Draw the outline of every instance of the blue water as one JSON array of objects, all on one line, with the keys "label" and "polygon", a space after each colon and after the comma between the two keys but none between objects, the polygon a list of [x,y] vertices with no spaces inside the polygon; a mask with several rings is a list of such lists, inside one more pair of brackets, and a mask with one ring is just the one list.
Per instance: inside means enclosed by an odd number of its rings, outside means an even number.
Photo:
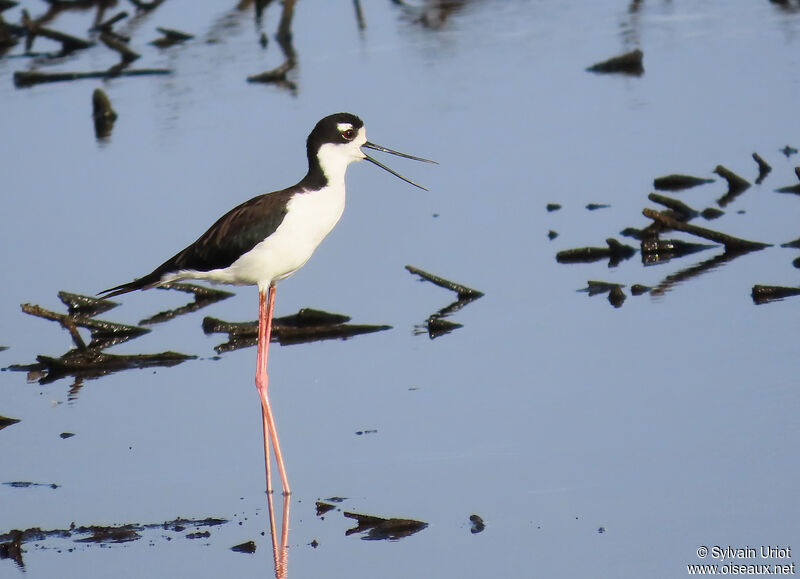
[{"label": "blue water", "polygon": [[[58,290],[91,294],[148,272],[197,237],[222,213],[253,195],[293,184],[305,173],[304,139],[319,117],[344,109],[363,117],[371,141],[441,162],[436,167],[390,158],[390,166],[430,189],[422,192],[367,164],[350,167],[346,215],[306,266],[277,289],[278,316],[308,306],[351,315],[353,323],[391,324],[390,331],[339,341],[271,348],[271,394],[293,490],[289,567],[290,577],[682,577],[697,558],[699,546],[800,546],[796,338],[797,298],[755,307],[749,295],[754,284],[798,286],[797,251],[777,246],[798,237],[799,198],[772,190],[796,182],[797,154],[787,159],[778,149],[800,143],[799,11],[766,2],[646,2],[634,13],[626,3],[465,1],[438,26],[426,26],[401,6],[363,2],[367,29],[359,31],[352,4],[302,0],[296,8],[292,34],[299,66],[288,74],[297,91],[244,81],[284,61],[274,37],[281,6],[271,5],[258,25],[250,8],[172,0],[133,23],[119,25],[142,57],[135,67],[173,67],[172,76],[79,81],[14,89],[15,70],[94,70],[111,66],[117,57],[100,45],[47,67],[13,49],[0,63],[0,128],[4,182],[0,234],[4,279],[0,299],[0,366],[33,362],[37,354],[59,355],[72,346],[66,331],[18,310],[24,301],[62,312]],[[266,528],[260,414],[253,382],[255,349],[214,354],[224,336],[204,336],[199,325],[205,315],[239,322],[256,318],[256,291],[241,287],[235,297],[170,322],[110,352],[146,353],[176,350],[199,357],[176,367],[127,371],[84,383],[75,400],[68,400],[71,378],[41,387],[15,372],[0,372],[0,414],[22,420],[0,431],[0,480],[57,483],[60,488],[0,486],[0,534],[14,528],[167,521],[179,516],[229,518],[208,540],[166,539],[167,532],[109,548],[54,541],[25,545],[26,577],[270,576],[273,560]],[[631,283],[652,285],[723,252],[715,249],[645,268],[637,255],[619,265],[556,263],[558,250],[603,244],[626,226],[644,227],[653,178],[675,172],[709,177],[718,163],[754,181],[754,150],[774,167],[767,180],[741,194],[718,220],[695,224],[775,245],[673,286],[663,297],[629,295]],[[398,542],[361,541],[339,510],[316,518],[315,500],[343,496],[342,510],[426,521],[428,528]],[[486,293],[448,319],[464,326],[433,341],[414,329],[455,297],[446,290],[416,281],[403,266],[412,264]],[[129,323],[188,301],[178,292],[153,291],[120,297],[121,306],[99,317]],[[589,74],[585,67],[639,46],[645,52],[643,77]],[[96,142],[91,121],[91,92],[101,86],[120,115],[108,142]],[[579,291],[591,279],[626,284],[627,299],[621,309]],[[674,195],[696,209],[714,206],[727,187],[718,181]],[[192,32],[196,40],[162,51],[149,45],[159,25]],[[85,37],[93,14],[63,14],[47,25]],[[259,546],[252,556],[228,548],[251,539]],[[0,576],[23,576],[12,561],[3,560]],[[486,530],[470,534],[470,514],[482,516]],[[56,50],[56,44],[37,38],[35,50]],[[44,4],[21,1],[35,17]],[[271,38],[266,51],[257,43],[262,30]],[[7,21],[19,20],[18,7],[4,14]],[[590,213],[587,203],[611,205]]]}]

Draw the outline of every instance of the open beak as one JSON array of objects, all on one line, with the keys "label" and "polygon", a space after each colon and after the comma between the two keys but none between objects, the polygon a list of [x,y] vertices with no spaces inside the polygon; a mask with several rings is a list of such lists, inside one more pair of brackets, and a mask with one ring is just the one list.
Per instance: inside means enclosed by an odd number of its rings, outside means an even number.
[{"label": "open beak", "polygon": [[[437,164],[438,162],[402,153],[370,142],[366,142],[361,146],[371,149],[410,159],[423,162]],[[401,175],[375,159],[365,154],[365,159],[369,161],[399,178],[408,183],[419,188],[427,191],[426,188]]]}]

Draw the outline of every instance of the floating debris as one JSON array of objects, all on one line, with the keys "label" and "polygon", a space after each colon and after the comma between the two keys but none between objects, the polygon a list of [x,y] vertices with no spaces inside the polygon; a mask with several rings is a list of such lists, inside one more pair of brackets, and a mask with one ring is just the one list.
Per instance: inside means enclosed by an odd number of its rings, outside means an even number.
[{"label": "floating debris", "polygon": [[639,76],[644,73],[643,62],[643,52],[639,49],[634,50],[595,64],[585,69],[590,72],[601,73],[622,73],[630,75]]},{"label": "floating debris", "polygon": [[799,238],[792,241],[784,243],[779,247],[787,248],[791,248],[800,249],[800,238]]},{"label": "floating debris", "polygon": [[[390,325],[370,325],[346,324],[351,318],[340,314],[334,314],[310,308],[303,308],[296,314],[274,319],[271,340],[286,345],[305,343],[330,339],[347,339],[353,336],[392,329]],[[257,341],[257,322],[228,322],[211,317],[205,317],[202,325],[204,333],[227,333],[229,341],[214,347],[218,354],[255,345]]]},{"label": "floating debris", "polygon": [[764,285],[754,285],[751,294],[753,302],[758,305],[782,300],[789,297],[800,295],[800,288],[796,287],[768,286]]},{"label": "floating debris", "polygon": [[674,217],[683,221],[687,221],[697,216],[698,212],[679,200],[661,195],[656,193],[652,193],[648,195],[648,199],[653,202],[660,204],[672,210]]},{"label": "floating debris", "polygon": [[[196,357],[169,351],[157,354],[123,355],[114,355],[103,352],[105,348],[130,340],[151,331],[145,328],[73,315],[60,314],[32,304],[22,304],[21,308],[25,313],[57,322],[70,333],[76,347],[58,358],[42,355],[37,356],[37,363],[25,365],[11,365],[8,369],[14,371],[26,371],[37,377],[40,384],[46,384],[65,376],[95,378],[120,370],[158,366],[171,366]],[[78,331],[79,327],[89,329],[91,333],[91,341],[87,346]],[[74,298],[75,294],[67,294],[67,301]],[[76,389],[81,385],[76,382]]]},{"label": "floating debris", "polygon": [[546,206],[546,210],[549,212],[553,212],[561,209],[563,205],[556,203],[548,203]]},{"label": "floating debris", "polygon": [[607,208],[611,207],[612,206],[608,204],[596,203],[589,203],[584,207],[588,210],[592,211],[600,209]]},{"label": "floating debris", "polygon": [[293,17],[296,0],[284,0],[282,4],[282,10],[276,38],[285,58],[284,62],[274,69],[246,77],[249,83],[270,83],[285,87],[294,92],[297,88],[296,84],[288,79],[287,74],[297,66],[297,55],[292,43],[291,24]]},{"label": "floating debris", "polygon": [[22,26],[26,31],[26,52],[30,52],[36,37],[39,36],[52,40],[61,44],[60,56],[66,55],[77,50],[86,49],[94,45],[92,42],[55,30],[50,29],[40,25],[40,23],[31,18],[27,10],[23,8],[22,13]]},{"label": "floating debris", "polygon": [[630,287],[632,296],[638,296],[651,291],[651,287],[640,284],[634,284]]},{"label": "floating debris", "polygon": [[355,432],[355,434],[359,436],[367,434],[373,434],[378,432],[378,430],[376,429],[370,429],[366,430],[360,430]]},{"label": "floating debris", "polygon": [[651,265],[657,263],[663,263],[672,259],[681,257],[711,248],[717,246],[706,244],[699,244],[686,242],[676,239],[662,239],[655,237],[641,240],[642,263],[646,265]]},{"label": "floating debris", "polygon": [[316,516],[321,517],[327,513],[336,508],[336,506],[332,504],[321,501],[316,501],[315,505],[316,507]]},{"label": "floating debris", "polygon": [[704,219],[709,220],[713,220],[718,218],[724,215],[724,211],[713,207],[710,207],[703,210],[700,214]]},{"label": "floating debris", "polygon": [[616,288],[620,289],[625,286],[619,283],[589,280],[586,288],[576,291],[582,292],[586,292],[589,296],[593,296],[607,293]]},{"label": "floating debris", "polygon": [[611,305],[615,308],[620,308],[623,304],[626,298],[625,294],[621,287],[614,287],[609,291],[608,300]]},{"label": "floating debris", "polygon": [[100,37],[101,42],[111,49],[120,54],[121,63],[128,64],[140,58],[140,54],[132,50],[128,45],[125,39],[116,35],[112,32],[101,32]]},{"label": "floating debris", "polygon": [[230,549],[235,552],[252,554],[256,552],[256,545],[254,541],[250,540],[232,547]]},{"label": "floating debris", "polygon": [[120,69],[115,66],[108,69],[99,71],[77,72],[49,73],[33,71],[16,71],[14,74],[14,83],[16,87],[21,88],[34,86],[39,84],[87,79],[108,79],[122,76],[127,77],[139,76],[168,75],[174,72],[170,69],[153,68],[147,69]]},{"label": "floating debris", "polygon": [[53,483],[38,483],[27,481],[13,481],[11,482],[6,482],[2,483],[3,485],[15,488],[23,488],[44,487],[52,489],[57,489],[60,485]]},{"label": "floating debris", "polygon": [[697,177],[681,174],[672,174],[654,179],[653,185],[657,190],[672,191],[679,191],[714,182],[714,179]]},{"label": "floating debris", "polygon": [[410,265],[405,265],[406,269],[411,273],[420,276],[423,280],[428,281],[440,287],[456,292],[457,300],[427,317],[424,324],[415,328],[415,335],[426,333],[431,340],[451,332],[456,329],[463,327],[463,325],[443,319],[458,311],[468,304],[484,295],[482,292],[437,276]]},{"label": "floating debris", "polygon": [[23,543],[34,542],[39,549],[47,548],[44,543],[50,539],[66,539],[83,544],[97,543],[106,546],[130,542],[142,538],[144,533],[152,532],[168,540],[173,539],[163,532],[179,533],[191,526],[198,530],[203,527],[212,527],[229,523],[224,519],[215,518],[195,519],[178,518],[160,523],[139,524],[135,523],[112,525],[99,525],[77,526],[73,523],[66,529],[43,530],[39,526],[22,530],[14,529],[4,532],[0,530],[0,558],[11,558],[19,567],[24,569],[23,553]]},{"label": "floating debris", "polygon": [[548,239],[551,240],[552,240],[558,237],[559,236],[558,232],[557,232],[553,230],[549,230],[548,233]]},{"label": "floating debris", "polygon": [[[790,186],[783,187],[775,190],[776,192],[783,193],[787,193],[800,194],[800,183]],[[800,178],[800,167],[795,167],[794,171],[799,180]]]},{"label": "floating debris", "polygon": [[749,182],[725,167],[721,165],[717,165],[713,172],[717,174],[726,180],[728,184],[728,192],[721,198],[717,201],[720,207],[724,207],[729,203],[737,196],[751,186]]},{"label": "floating debris", "polygon": [[94,124],[96,138],[99,140],[107,139],[111,135],[114,124],[118,116],[112,107],[110,100],[105,92],[101,88],[96,88],[93,92],[92,98],[93,112],[92,116]]},{"label": "floating debris", "polygon": [[788,158],[792,155],[797,154],[799,150],[795,148],[790,146],[791,145],[787,145],[782,149],[780,149],[781,154],[782,153]]},{"label": "floating debris", "polygon": [[459,299],[465,299],[473,300],[484,296],[483,292],[478,291],[463,285],[445,279],[429,273],[411,265],[406,265],[405,268],[411,273],[419,276],[423,279],[428,281],[440,287],[456,292]]},{"label": "floating debris", "polygon": [[0,415],[0,430],[17,423],[21,420]]},{"label": "floating debris", "polygon": [[194,38],[194,35],[189,34],[178,30],[168,28],[158,27],[157,29],[163,36],[149,43],[159,48],[166,48],[176,44],[185,42]]},{"label": "floating debris", "polygon": [[558,263],[589,263],[605,259],[609,259],[609,267],[614,267],[624,260],[628,259],[635,254],[635,249],[629,245],[623,244],[613,238],[605,239],[608,247],[604,248],[600,247],[588,247],[559,251],[556,256]]},{"label": "floating debris", "polygon": [[474,514],[469,517],[471,524],[470,533],[475,534],[482,532],[485,528],[485,524],[482,518],[478,514]]},{"label": "floating debris", "polygon": [[194,300],[188,304],[177,308],[158,313],[139,322],[140,325],[150,325],[167,321],[184,314],[191,313],[217,302],[231,297],[236,294],[231,292],[190,283],[170,282],[158,286],[159,289],[170,290],[175,290],[186,293],[190,293],[194,296]]},{"label": "floating debris", "polygon": [[[113,16],[107,20],[93,26],[89,31],[96,32],[101,32],[112,33],[114,25],[129,16],[127,12],[123,11]],[[121,39],[122,37],[118,35]]]},{"label": "floating debris", "polygon": [[662,213],[647,208],[642,211],[645,216],[668,228],[678,230],[723,244],[727,250],[740,251],[749,251],[758,250],[771,246],[768,244],[751,241],[738,238],[725,234],[679,221]]},{"label": "floating debris", "polygon": [[119,303],[106,299],[72,293],[63,291],[59,291],[57,295],[62,302],[68,307],[68,313],[70,317],[81,316],[90,318],[116,307],[120,304]]},{"label": "floating debris", "polygon": [[759,154],[755,152],[751,155],[758,165],[759,173],[755,182],[755,183],[760,185],[763,181],[766,176],[771,172],[772,168]]},{"label": "floating debris", "polygon": [[345,517],[357,520],[357,526],[346,531],[345,535],[348,536],[355,533],[366,533],[361,540],[390,540],[395,541],[419,532],[428,526],[428,524],[417,520],[393,518],[386,518],[349,512],[343,512]]},{"label": "floating debris", "polygon": [[67,439],[75,436],[75,434],[70,432],[64,432],[60,433],[59,437],[63,439]]}]

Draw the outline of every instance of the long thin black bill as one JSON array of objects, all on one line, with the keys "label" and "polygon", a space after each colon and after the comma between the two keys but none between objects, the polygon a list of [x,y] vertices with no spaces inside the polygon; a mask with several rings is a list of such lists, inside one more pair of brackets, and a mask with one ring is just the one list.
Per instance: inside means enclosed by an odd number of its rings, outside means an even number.
[{"label": "long thin black bill", "polygon": [[[366,142],[361,146],[371,149],[418,161],[436,164],[438,164],[438,162],[402,153],[370,142]],[[365,159],[369,161],[406,182],[414,186],[427,191],[428,189],[414,182],[398,173],[375,159],[365,154]]]},{"label": "long thin black bill", "polygon": [[414,186],[427,191],[429,190],[427,188],[414,182],[398,173],[375,159],[365,154],[365,160],[369,161],[381,168],[389,172],[404,181]]},{"label": "long thin black bill", "polygon": [[393,150],[367,141],[362,146],[367,148],[384,152],[398,156],[427,163],[438,164],[436,161],[430,160],[423,158],[414,156]]}]

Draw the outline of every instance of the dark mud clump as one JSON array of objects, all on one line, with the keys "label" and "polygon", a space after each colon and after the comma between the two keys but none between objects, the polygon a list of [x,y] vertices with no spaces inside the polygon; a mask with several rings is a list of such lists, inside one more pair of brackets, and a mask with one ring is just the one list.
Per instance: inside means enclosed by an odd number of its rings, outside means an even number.
[{"label": "dark mud clump", "polygon": [[357,520],[357,526],[346,531],[346,535],[350,535],[356,533],[363,533],[362,540],[390,540],[395,541],[419,532],[428,526],[425,522],[410,519],[390,518],[386,518],[350,512],[343,512],[345,517]]},{"label": "dark mud clump", "polygon": [[590,72],[601,73],[621,73],[636,76],[640,76],[644,73],[643,60],[643,53],[639,48],[631,51],[595,64],[585,69]]}]

